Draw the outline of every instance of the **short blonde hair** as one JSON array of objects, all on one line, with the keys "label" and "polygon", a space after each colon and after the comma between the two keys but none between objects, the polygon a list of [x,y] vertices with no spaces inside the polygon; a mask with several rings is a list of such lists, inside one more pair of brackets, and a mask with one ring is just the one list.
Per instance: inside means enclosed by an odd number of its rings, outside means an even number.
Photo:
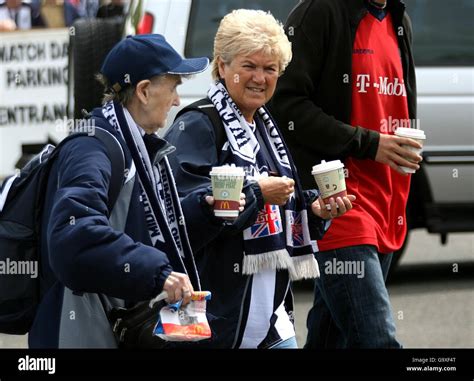
[{"label": "short blonde hair", "polygon": [[221,21],[214,40],[214,51],[212,65],[212,75],[215,80],[219,79],[218,58],[220,57],[223,62],[228,64],[238,55],[248,55],[262,51],[266,54],[276,57],[279,63],[279,75],[283,74],[292,57],[291,44],[285,34],[282,24],[273,17],[271,13],[258,10],[239,9],[233,11],[225,16]]}]

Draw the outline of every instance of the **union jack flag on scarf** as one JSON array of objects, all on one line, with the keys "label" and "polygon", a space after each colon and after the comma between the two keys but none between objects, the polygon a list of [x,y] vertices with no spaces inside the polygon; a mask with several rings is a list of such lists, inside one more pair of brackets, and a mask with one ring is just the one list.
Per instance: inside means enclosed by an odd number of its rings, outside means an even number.
[{"label": "union jack flag on scarf", "polygon": [[277,234],[281,233],[283,231],[282,227],[282,223],[280,214],[279,207],[275,205],[270,205],[266,204],[264,209],[259,212],[255,224],[251,228],[251,238],[259,238]]},{"label": "union jack flag on scarf", "polygon": [[293,242],[293,247],[297,247],[304,246],[306,245],[303,232],[302,219],[302,214],[297,212],[291,211],[291,219],[290,223],[292,230],[292,235],[291,235]]}]

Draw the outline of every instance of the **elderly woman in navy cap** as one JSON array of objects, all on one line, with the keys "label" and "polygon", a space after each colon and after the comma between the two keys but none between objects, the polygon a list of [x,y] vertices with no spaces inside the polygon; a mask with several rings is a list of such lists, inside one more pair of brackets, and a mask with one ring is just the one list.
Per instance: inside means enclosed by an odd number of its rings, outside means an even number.
[{"label": "elderly woman in navy cap", "polygon": [[[104,141],[93,136],[82,136],[69,140],[63,147],[52,168],[42,221],[41,264],[45,292],[29,335],[30,347],[116,347],[117,343],[106,315],[112,307],[120,307],[152,298],[166,290],[170,302],[183,299],[184,304],[189,303],[193,290],[200,287],[184,223],[183,209],[191,209],[205,218],[210,207],[207,202],[199,203],[205,192],[196,191],[180,202],[166,156],[174,148],[154,133],[164,125],[170,107],[180,105],[176,87],[181,83],[181,77],[203,71],[208,67],[208,58],[184,59],[159,35],[142,35],[127,38],[116,45],[107,56],[101,70],[103,80],[107,85],[104,106],[94,110],[88,123],[95,128],[94,132],[102,131],[117,148],[122,148],[126,169],[123,176],[123,166],[118,173]],[[110,190],[117,177],[123,184],[113,207],[108,208],[112,198]]]},{"label": "elderly woman in navy cap", "polygon": [[[208,305],[208,310],[217,318],[210,323],[216,334],[208,345],[231,348],[296,348],[290,280],[318,277],[319,272],[314,253],[317,245],[314,240],[321,238],[328,226],[327,220],[341,215],[352,208],[353,196],[331,200],[331,212],[322,207],[316,190],[303,192],[292,160],[274,120],[265,106],[274,93],[277,81],[291,58],[291,46],[281,26],[270,13],[251,10],[237,10],[225,16],[221,22],[214,41],[213,77],[216,81],[210,88],[206,98],[184,110],[176,120],[166,137],[178,149],[169,157],[181,196],[211,184],[209,173],[212,167],[230,163],[245,169],[246,179],[244,190],[247,196],[245,211],[230,225],[210,224],[203,220],[200,226],[190,229],[191,244],[195,253],[203,287],[212,290],[213,298]],[[204,245],[201,236],[208,238]]]}]

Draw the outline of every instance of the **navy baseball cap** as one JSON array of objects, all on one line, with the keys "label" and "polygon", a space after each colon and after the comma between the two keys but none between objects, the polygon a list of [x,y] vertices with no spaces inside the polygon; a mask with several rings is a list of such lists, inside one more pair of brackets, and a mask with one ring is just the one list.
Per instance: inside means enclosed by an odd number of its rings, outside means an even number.
[{"label": "navy baseball cap", "polygon": [[107,77],[111,87],[117,92],[130,85],[135,85],[142,80],[149,79],[156,75],[165,74],[192,75],[202,72],[209,66],[209,60],[207,57],[187,59],[182,58],[165,39],[161,34],[145,34],[143,35],[129,36],[114,46],[105,59],[100,72]]}]

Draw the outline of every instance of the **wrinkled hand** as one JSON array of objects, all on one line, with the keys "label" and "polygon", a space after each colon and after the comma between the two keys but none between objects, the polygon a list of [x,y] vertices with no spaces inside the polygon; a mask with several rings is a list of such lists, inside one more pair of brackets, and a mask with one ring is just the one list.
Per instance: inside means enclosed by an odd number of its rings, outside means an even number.
[{"label": "wrinkled hand", "polygon": [[0,32],[9,31],[13,31],[17,29],[16,23],[13,20],[9,19],[2,19],[4,20],[0,20]]},{"label": "wrinkled hand", "polygon": [[[244,193],[241,193],[240,196],[240,201],[239,212],[241,212],[244,210],[246,203],[246,197]],[[208,205],[213,206],[215,202],[215,200],[213,196],[206,196],[205,199],[208,204]]]},{"label": "wrinkled hand", "polygon": [[314,201],[311,206],[313,213],[317,216],[324,219],[329,219],[341,216],[353,208],[352,203],[357,197],[353,195],[349,195],[343,198],[337,197],[335,201],[331,196],[330,201],[331,208],[329,211],[326,207],[321,197]]},{"label": "wrinkled hand", "polygon": [[187,275],[182,273],[175,272],[171,272],[165,282],[162,290],[167,292],[168,296],[165,300],[169,303],[174,303],[182,299],[183,299],[183,305],[187,305],[191,300],[191,296],[194,291],[193,287]]},{"label": "wrinkled hand", "polygon": [[377,162],[388,165],[397,172],[403,175],[408,175],[399,167],[402,166],[416,170],[420,169],[418,163],[422,161],[422,157],[406,148],[400,145],[408,145],[418,149],[423,148],[421,144],[414,140],[409,138],[399,137],[394,135],[380,134],[380,140],[375,159]]},{"label": "wrinkled hand", "polygon": [[294,191],[294,180],[286,177],[261,177],[258,181],[264,200],[266,204],[277,205],[281,206],[286,204],[291,195]]}]

